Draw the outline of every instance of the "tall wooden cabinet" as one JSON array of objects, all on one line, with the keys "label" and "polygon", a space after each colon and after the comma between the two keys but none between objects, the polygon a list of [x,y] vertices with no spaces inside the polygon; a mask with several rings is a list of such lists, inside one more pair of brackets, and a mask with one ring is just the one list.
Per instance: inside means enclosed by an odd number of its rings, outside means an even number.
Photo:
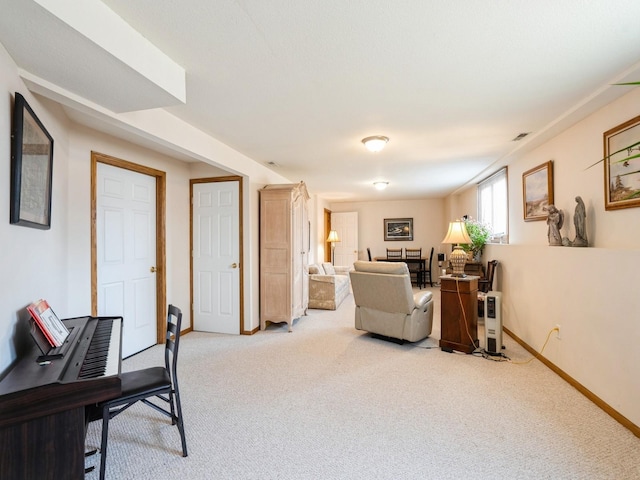
[{"label": "tall wooden cabinet", "polygon": [[278,323],[287,322],[291,332],[294,319],[306,314],[308,303],[308,274],[305,268],[307,264],[310,245],[308,211],[308,193],[304,181],[296,184],[267,185],[260,192],[260,328],[264,331],[267,322]]}]

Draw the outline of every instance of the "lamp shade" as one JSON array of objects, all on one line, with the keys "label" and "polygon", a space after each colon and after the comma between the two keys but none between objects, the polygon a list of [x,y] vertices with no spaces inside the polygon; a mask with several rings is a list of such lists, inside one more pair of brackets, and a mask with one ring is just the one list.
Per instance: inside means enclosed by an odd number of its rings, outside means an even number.
[{"label": "lamp shade", "polygon": [[340,240],[337,231],[333,230],[331,230],[327,239],[327,242],[340,242]]},{"label": "lamp shade", "polygon": [[465,223],[462,221],[456,220],[455,222],[450,222],[448,231],[445,237],[442,241],[442,243],[449,244],[468,244],[472,243],[467,231]]},{"label": "lamp shade", "polygon": [[450,222],[447,234],[441,243],[458,244],[454,248],[449,257],[453,272],[452,273],[452,277],[465,277],[464,269],[466,261],[466,254],[459,244],[468,244],[472,242],[467,232],[465,222],[457,220],[453,222]]}]

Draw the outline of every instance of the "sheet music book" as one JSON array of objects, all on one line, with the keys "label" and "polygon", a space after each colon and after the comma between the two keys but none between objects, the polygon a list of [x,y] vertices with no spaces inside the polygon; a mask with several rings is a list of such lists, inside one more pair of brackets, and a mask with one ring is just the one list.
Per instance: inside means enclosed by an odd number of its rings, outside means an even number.
[{"label": "sheet music book", "polygon": [[34,320],[52,347],[58,347],[62,345],[70,332],[53,311],[46,300],[41,299],[29,305],[27,309]]}]

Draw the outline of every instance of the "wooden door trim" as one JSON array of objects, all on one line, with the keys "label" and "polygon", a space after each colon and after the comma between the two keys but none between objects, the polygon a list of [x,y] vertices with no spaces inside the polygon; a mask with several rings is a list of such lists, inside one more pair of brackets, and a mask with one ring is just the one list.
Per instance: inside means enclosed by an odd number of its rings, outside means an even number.
[{"label": "wooden door trim", "polygon": [[238,182],[239,238],[238,237],[239,246],[239,261],[240,265],[239,278],[239,330],[241,335],[251,335],[258,330],[246,330],[244,327],[244,275],[243,212],[243,177],[239,176],[223,176],[221,177],[213,177],[190,179],[190,188],[189,192],[190,204],[190,234],[190,253],[189,257],[190,267],[190,310],[193,328],[194,311],[193,274],[193,186],[196,184],[225,182],[234,181]]},{"label": "wooden door trim", "polygon": [[167,311],[166,294],[166,216],[165,208],[166,204],[166,172],[151,168],[97,152],[91,151],[91,311],[93,316],[97,316],[97,190],[97,164],[101,163],[155,177],[156,181],[156,312],[157,316],[156,320],[157,344],[164,343],[166,334],[166,315]]},{"label": "wooden door trim", "polygon": [[324,246],[324,262],[331,262],[331,243],[327,241],[331,228],[331,216],[332,212],[326,208],[324,208],[324,232],[323,236]]}]

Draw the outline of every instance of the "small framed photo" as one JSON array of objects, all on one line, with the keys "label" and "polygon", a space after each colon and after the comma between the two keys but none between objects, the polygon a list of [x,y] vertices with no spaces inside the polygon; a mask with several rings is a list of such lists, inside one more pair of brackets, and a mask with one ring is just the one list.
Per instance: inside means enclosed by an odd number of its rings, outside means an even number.
[{"label": "small framed photo", "polygon": [[548,214],[547,210],[548,206],[554,203],[553,184],[553,161],[548,161],[523,173],[523,195],[524,221],[533,221],[546,220]]},{"label": "small framed photo", "polygon": [[384,219],[384,241],[413,241],[413,218],[397,218],[395,219]]},{"label": "small framed photo", "polygon": [[26,101],[23,96],[16,92],[15,97],[11,143],[11,182],[10,223],[40,229],[49,229],[51,225],[52,169],[53,155],[53,139]]},{"label": "small framed photo", "polygon": [[640,115],[604,133],[604,168],[605,210],[613,210],[640,206]]}]

